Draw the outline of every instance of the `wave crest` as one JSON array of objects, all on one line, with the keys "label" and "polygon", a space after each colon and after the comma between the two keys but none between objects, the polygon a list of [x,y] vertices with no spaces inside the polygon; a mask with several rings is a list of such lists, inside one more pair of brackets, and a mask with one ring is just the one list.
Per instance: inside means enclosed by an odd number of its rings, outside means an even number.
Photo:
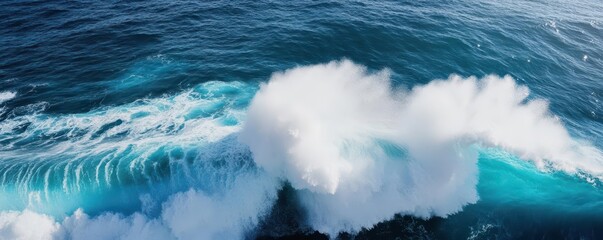
[{"label": "wave crest", "polygon": [[390,218],[396,213],[410,214],[421,217],[444,216],[461,210],[464,205],[476,202],[478,198],[476,190],[478,150],[480,146],[496,146],[535,162],[543,168],[547,167],[572,173],[582,172],[597,177],[603,176],[601,154],[597,149],[573,140],[559,120],[549,113],[546,100],[528,100],[529,91],[527,87],[517,85],[511,77],[488,76],[480,80],[474,77],[464,78],[454,75],[446,80],[438,80],[414,88],[408,92],[392,89],[388,71],[370,72],[364,67],[343,59],[322,65],[299,67],[273,75],[269,82],[261,86],[248,109],[246,122],[238,139],[250,146],[256,163],[272,175],[288,181],[299,190],[311,227],[333,235],[343,230],[356,231]]}]

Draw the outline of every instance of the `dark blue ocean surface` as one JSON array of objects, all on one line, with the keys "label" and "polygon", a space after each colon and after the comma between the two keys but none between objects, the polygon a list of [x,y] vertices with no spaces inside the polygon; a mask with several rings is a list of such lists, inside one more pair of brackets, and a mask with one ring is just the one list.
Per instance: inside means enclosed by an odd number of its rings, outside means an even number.
[{"label": "dark blue ocean surface", "polygon": [[[603,158],[603,65],[603,3],[599,1],[478,1],[309,1],[278,2],[266,1],[4,1],[0,2],[0,212],[0,239],[149,239],[192,239],[303,237],[322,238],[333,237],[367,239],[424,238],[451,239],[603,239]],[[441,214],[434,208],[391,212],[388,218],[357,214],[377,224],[354,225],[342,216],[340,228],[330,228],[307,213],[308,192],[291,178],[266,174],[264,165],[253,158],[256,151],[239,142],[238,135],[246,120],[246,113],[261,84],[268,82],[273,74],[297,67],[349,61],[363,67],[369,76],[387,68],[392,87],[406,92],[452,74],[481,78],[491,74],[512,77],[517,84],[529,88],[530,96],[519,104],[538,98],[548,102],[549,115],[563,126],[584,154],[568,163],[551,161],[566,152],[544,155],[544,166],[523,155],[504,146],[477,143],[476,175],[477,202],[463,202],[461,211],[451,210]],[[537,145],[557,135],[544,135],[531,143],[520,136],[514,142]],[[390,155],[405,155],[404,149],[382,147]],[[311,97],[315,90],[298,89]],[[239,186],[242,181],[252,184],[253,188]],[[165,229],[147,236],[149,229]],[[38,225],[44,230],[27,232]]]}]

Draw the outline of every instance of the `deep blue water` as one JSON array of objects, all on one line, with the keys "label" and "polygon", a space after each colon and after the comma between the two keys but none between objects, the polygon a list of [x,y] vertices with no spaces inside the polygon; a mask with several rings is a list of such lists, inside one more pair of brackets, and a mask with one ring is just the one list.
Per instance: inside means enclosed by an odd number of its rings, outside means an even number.
[{"label": "deep blue water", "polygon": [[[492,2],[473,0],[432,2],[422,1],[341,2],[315,1],[274,2],[270,1],[19,1],[7,0],[0,3],[0,211],[21,211],[28,209],[60,220],[80,209],[93,217],[109,212],[127,215],[140,211],[151,219],[161,215],[161,204],[176,193],[194,189],[211,195],[232,184],[239,174],[258,171],[248,149],[224,150],[236,145],[236,130],[245,120],[245,112],[260,83],[268,81],[273,73],[304,65],[321,64],[335,60],[348,59],[373,71],[389,68],[394,86],[408,89],[456,74],[463,76],[510,75],[519,84],[529,87],[532,98],[547,99],[552,114],[557,116],[573,137],[603,150],[603,3],[599,1],[566,2],[562,1],[504,1]],[[469,239],[603,239],[603,190],[600,182],[560,171],[541,171],[531,163],[497,149],[481,149],[479,157],[479,201],[448,217],[418,218],[401,215],[360,232],[358,238],[388,239],[398,237]],[[271,213],[263,217],[247,237],[274,237],[303,234],[307,237],[325,237],[308,228],[304,222],[303,208],[296,204],[296,191],[286,184],[279,192],[277,201],[270,204]]]}]

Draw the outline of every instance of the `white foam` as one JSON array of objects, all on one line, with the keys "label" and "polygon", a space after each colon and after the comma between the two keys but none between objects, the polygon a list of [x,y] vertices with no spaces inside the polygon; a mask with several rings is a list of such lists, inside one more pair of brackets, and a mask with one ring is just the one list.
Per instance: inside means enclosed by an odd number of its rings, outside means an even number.
[{"label": "white foam", "polygon": [[7,91],[3,91],[5,92],[0,92],[0,104],[4,103],[5,102],[15,98],[17,94],[15,93],[17,92]]},{"label": "white foam", "polygon": [[54,233],[58,231],[59,227],[59,224],[55,222],[52,218],[46,215],[36,213],[26,210],[22,212],[12,211],[0,212],[0,239],[31,240],[48,240],[52,239]]},{"label": "white foam", "polygon": [[392,90],[387,70],[371,73],[361,66],[345,60],[321,65],[300,67],[273,75],[267,84],[262,85],[249,108],[246,122],[239,139],[250,146],[257,164],[274,176],[290,181],[293,187],[299,190],[304,208],[308,210],[308,222],[314,229],[334,235],[342,230],[355,231],[390,218],[396,213],[410,214],[421,217],[444,216],[461,210],[464,205],[477,201],[477,152],[474,146],[482,144],[499,147],[535,162],[543,169],[548,167],[573,173],[584,172],[601,178],[603,171],[600,150],[572,139],[560,121],[548,112],[546,100],[527,100],[528,88],[517,85],[511,77],[488,76],[481,80],[456,76],[416,87],[409,92]]},{"label": "white foam", "polygon": [[149,218],[145,214],[138,212],[128,216],[109,212],[92,218],[79,209],[73,215],[66,217],[63,221],[58,221],[49,216],[27,210],[21,212],[9,211],[0,213],[0,239],[36,240],[57,239],[90,240],[121,239],[147,240],[152,239],[160,240],[177,239],[243,239],[246,233],[250,233],[262,217],[266,215],[276,198],[276,181],[264,175],[247,174],[242,176],[232,176],[238,179],[232,187],[215,194],[208,194],[192,189],[186,192],[173,194],[170,199],[162,204],[162,215],[158,218]]},{"label": "white foam", "polygon": [[572,138],[559,119],[548,111],[548,102],[540,99],[528,100],[529,88],[517,85],[510,76],[500,77],[491,75],[479,80],[474,77],[464,79],[453,75],[447,80],[432,81],[427,85],[415,88],[409,95],[403,108],[405,135],[413,136],[411,144],[426,143],[437,144],[456,141],[485,144],[498,147],[518,155],[524,159],[534,161],[542,170],[547,167],[572,173],[583,172],[603,179],[603,159],[601,151],[587,143]]}]

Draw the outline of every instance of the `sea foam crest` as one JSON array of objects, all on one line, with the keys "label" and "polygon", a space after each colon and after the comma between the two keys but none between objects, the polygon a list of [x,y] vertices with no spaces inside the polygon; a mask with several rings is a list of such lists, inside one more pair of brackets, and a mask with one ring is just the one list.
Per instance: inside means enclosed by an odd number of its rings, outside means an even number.
[{"label": "sea foam crest", "polygon": [[387,70],[371,73],[365,67],[343,60],[320,65],[295,68],[272,76],[269,82],[261,86],[248,110],[246,123],[240,134],[240,140],[250,146],[257,164],[271,174],[287,181],[298,190],[312,227],[333,236],[341,230],[356,231],[390,218],[396,213],[410,214],[421,217],[443,216],[460,211],[464,205],[477,202],[477,149],[481,146],[496,146],[535,162],[542,169],[554,169],[574,173],[584,173],[601,178],[603,174],[603,165],[600,151],[593,147],[579,143],[572,139],[560,121],[549,113],[546,100],[528,100],[529,91],[527,87],[517,85],[510,76],[500,77],[492,75],[482,79],[453,76],[446,80],[435,80],[424,86],[418,86],[407,92],[393,89]]}]

